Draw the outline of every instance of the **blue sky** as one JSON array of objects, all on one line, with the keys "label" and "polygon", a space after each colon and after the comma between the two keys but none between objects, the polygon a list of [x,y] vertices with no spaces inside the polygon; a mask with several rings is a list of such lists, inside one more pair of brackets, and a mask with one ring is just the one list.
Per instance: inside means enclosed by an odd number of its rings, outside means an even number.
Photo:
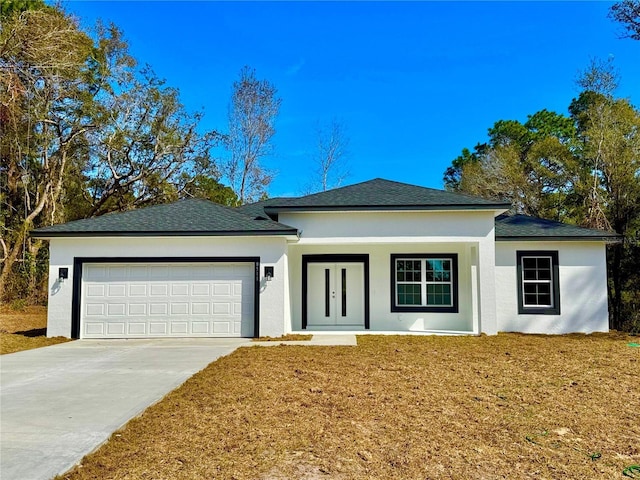
[{"label": "blue sky", "polygon": [[526,116],[544,108],[563,113],[578,92],[574,80],[592,57],[613,57],[622,79],[618,95],[630,99],[636,106],[640,100],[640,41],[618,38],[622,28],[607,18],[609,2],[185,2],[69,1],[63,6],[89,28],[98,19],[117,24],[124,32],[132,53],[141,63],[148,63],[171,87],[177,87],[188,110],[204,110],[203,130],[225,130],[232,84],[244,64],[255,68],[258,77],[271,81],[278,89],[282,102],[274,143],[275,153],[264,164],[278,172],[270,190],[271,196],[300,194],[312,171],[316,125],[338,117],[345,126],[350,140],[348,161],[350,174],[345,183],[353,183],[379,177],[441,189],[443,172],[462,149],[486,140],[487,129],[500,119],[526,120]]}]

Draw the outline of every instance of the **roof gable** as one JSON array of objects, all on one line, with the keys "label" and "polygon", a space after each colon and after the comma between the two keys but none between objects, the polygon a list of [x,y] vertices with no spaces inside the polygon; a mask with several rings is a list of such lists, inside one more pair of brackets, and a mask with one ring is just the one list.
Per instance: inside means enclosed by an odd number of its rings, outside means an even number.
[{"label": "roof gable", "polygon": [[369,181],[330,190],[297,198],[290,198],[280,202],[274,201],[264,205],[264,211],[268,213],[280,213],[288,211],[334,211],[373,210],[446,210],[485,209],[490,210],[510,208],[508,203],[493,201],[467,195],[391,181],[378,178]]},{"label": "roof gable", "polygon": [[125,212],[112,213],[93,218],[74,221],[35,230],[32,235],[38,237],[91,236],[158,236],[237,235],[277,235],[298,234],[296,229],[265,218],[256,218],[227,207],[202,199],[186,199],[169,204],[157,205]]}]

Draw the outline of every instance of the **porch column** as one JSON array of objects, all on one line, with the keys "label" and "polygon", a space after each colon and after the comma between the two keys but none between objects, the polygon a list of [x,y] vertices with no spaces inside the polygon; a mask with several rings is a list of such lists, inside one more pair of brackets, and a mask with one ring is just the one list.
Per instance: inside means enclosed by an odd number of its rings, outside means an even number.
[{"label": "porch column", "polygon": [[478,280],[479,286],[478,290],[479,294],[479,331],[488,335],[497,335],[496,287],[495,274],[495,246],[494,231],[492,230],[488,236],[481,239],[478,244]]},{"label": "porch column", "polygon": [[477,244],[469,246],[470,271],[471,285],[471,301],[472,323],[472,331],[475,333],[480,333],[479,312],[479,283],[478,260],[478,249]]}]

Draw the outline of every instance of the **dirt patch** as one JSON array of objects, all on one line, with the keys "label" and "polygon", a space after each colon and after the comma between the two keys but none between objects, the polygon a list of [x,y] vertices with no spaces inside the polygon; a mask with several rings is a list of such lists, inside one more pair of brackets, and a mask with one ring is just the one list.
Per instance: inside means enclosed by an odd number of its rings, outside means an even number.
[{"label": "dirt patch", "polygon": [[11,333],[21,332],[40,329],[46,330],[47,322],[47,308],[43,306],[28,306],[18,310],[14,310],[7,305],[0,305],[0,330]]},{"label": "dirt patch", "polygon": [[13,353],[19,351],[42,347],[69,341],[69,339],[62,337],[46,338],[47,315],[47,311],[46,307],[38,306],[30,306],[17,310],[12,309],[8,306],[4,305],[0,307],[0,354],[4,354]]},{"label": "dirt patch", "polygon": [[84,479],[162,478],[167,479],[293,479],[301,478],[374,479],[620,479],[624,469],[640,463],[640,425],[637,414],[640,403],[640,350],[626,347],[630,337],[573,335],[560,337],[501,335],[490,337],[358,337],[359,347],[280,346],[272,348],[241,349],[207,367],[113,436],[110,441],[63,478]]}]

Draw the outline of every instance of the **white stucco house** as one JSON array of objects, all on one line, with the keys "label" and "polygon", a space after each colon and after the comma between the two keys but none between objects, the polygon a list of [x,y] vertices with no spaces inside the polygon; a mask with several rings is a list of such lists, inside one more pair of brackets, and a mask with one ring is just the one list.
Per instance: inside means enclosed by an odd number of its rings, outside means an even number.
[{"label": "white stucco house", "polygon": [[510,205],[459,194],[379,179],[297,198],[277,198],[232,209],[203,200],[192,199],[38,229],[32,235],[50,241],[48,335],[78,338],[101,338],[275,336],[295,332],[315,332],[473,334],[509,331],[552,334],[608,331],[605,243],[615,240],[617,235],[519,215],[505,215]]}]

